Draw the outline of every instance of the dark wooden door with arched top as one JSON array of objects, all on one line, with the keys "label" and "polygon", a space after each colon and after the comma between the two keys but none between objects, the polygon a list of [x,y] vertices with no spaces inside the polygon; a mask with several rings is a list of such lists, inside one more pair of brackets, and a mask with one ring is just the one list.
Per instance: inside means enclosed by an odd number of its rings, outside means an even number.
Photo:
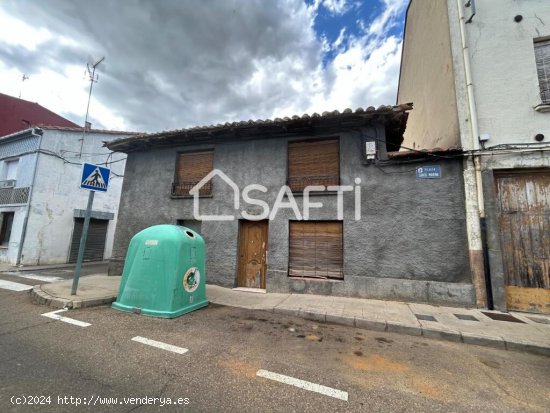
[{"label": "dark wooden door with arched top", "polygon": [[239,287],[266,289],[267,247],[268,225],[268,220],[256,221],[252,221],[240,220],[239,251],[238,282]]}]

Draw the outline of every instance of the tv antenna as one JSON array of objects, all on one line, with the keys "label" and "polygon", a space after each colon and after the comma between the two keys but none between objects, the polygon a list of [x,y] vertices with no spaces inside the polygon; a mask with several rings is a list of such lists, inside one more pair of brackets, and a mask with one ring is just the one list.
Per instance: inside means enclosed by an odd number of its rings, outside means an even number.
[{"label": "tv antenna", "polygon": [[23,74],[22,78],[22,82],[19,94],[19,98],[21,98],[22,90],[22,88],[24,81],[30,79],[28,78],[30,77],[25,74]]},{"label": "tv antenna", "polygon": [[84,142],[85,134],[88,128],[88,122],[89,108],[92,94],[93,84],[98,82],[99,76],[100,75],[96,75],[96,69],[99,65],[101,63],[105,60],[105,57],[102,57],[93,64],[87,63],[87,73],[89,78],[90,84],[89,93],[84,125],[82,138],[81,139],[81,143],[79,155],[79,159],[82,155],[83,146]]}]

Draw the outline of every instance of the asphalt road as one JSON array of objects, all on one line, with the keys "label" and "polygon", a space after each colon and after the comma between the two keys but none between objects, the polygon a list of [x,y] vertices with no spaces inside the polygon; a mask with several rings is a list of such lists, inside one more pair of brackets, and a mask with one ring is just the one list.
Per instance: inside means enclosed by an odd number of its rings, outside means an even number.
[{"label": "asphalt road", "polygon": [[[528,354],[326,324],[319,324],[289,316],[213,305],[173,320],[166,320],[119,312],[108,307],[74,310],[61,315],[92,324],[85,328],[40,316],[54,309],[31,304],[28,293],[0,290],[0,400],[0,412],[44,411],[49,412],[95,411],[118,412],[187,411],[192,412],[361,412],[550,412],[550,358]],[[265,370],[348,393],[347,401],[257,376],[258,370]],[[179,354],[130,340],[138,336],[188,349],[185,354]],[[160,405],[162,397],[183,404],[176,406]],[[95,403],[95,406],[75,406],[77,402]],[[44,403],[39,405],[17,404],[30,401]],[[124,400],[133,396],[142,400]]]}]

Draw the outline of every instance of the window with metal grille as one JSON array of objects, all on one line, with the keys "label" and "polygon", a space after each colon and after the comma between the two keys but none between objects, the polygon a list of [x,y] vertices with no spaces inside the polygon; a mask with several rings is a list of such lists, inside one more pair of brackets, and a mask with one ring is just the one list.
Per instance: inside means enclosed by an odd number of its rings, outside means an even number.
[{"label": "window with metal grille", "polygon": [[550,39],[548,40],[535,42],[534,46],[535,50],[536,63],[539,82],[541,99],[542,103],[546,104],[550,104]]},{"label": "window with metal grille", "polygon": [[330,279],[343,279],[343,246],[342,221],[289,221],[289,266],[288,275],[291,277],[300,277]]},{"label": "window with metal grille", "polygon": [[[196,152],[179,153],[177,161],[175,179],[172,185],[172,196],[190,196],[189,191],[204,178],[207,174],[211,172],[213,168],[213,151],[202,151]],[[212,181],[208,181],[199,191],[199,195],[203,196],[212,194]]]},{"label": "window with metal grille", "polygon": [[290,142],[288,146],[288,177],[287,184],[293,192],[299,192],[303,191],[305,187],[312,185],[339,185],[340,166],[339,163],[339,139],[331,139],[327,140],[300,142]]},{"label": "window with metal grille", "polygon": [[2,215],[2,222],[0,232],[0,245],[5,247],[9,246],[9,243],[11,235],[14,216],[14,212],[3,212]]}]

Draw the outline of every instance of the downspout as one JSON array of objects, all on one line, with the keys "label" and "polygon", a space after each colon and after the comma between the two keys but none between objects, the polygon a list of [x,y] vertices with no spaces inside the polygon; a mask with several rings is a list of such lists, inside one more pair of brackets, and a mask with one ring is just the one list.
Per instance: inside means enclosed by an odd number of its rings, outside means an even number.
[{"label": "downspout", "polygon": [[[477,197],[477,210],[479,218],[479,232],[481,244],[481,249],[484,279],[485,284],[483,289],[478,282],[476,294],[482,296],[477,298],[478,305],[492,308],[492,297],[490,280],[487,243],[486,240],[486,230],[484,200],[481,166],[481,159],[480,155],[476,153],[480,148],[479,138],[478,115],[475,100],[470,57],[466,36],[466,24],[472,20],[466,22],[463,10],[462,0],[457,0],[458,16],[460,31],[467,91],[471,129],[470,146],[473,151],[472,157],[475,174],[475,182]],[[480,260],[475,260],[477,266],[481,266]]]},{"label": "downspout", "polygon": [[34,169],[33,176],[28,198],[24,221],[23,224],[19,246],[16,262],[16,266],[19,266],[21,262],[24,242],[25,240],[26,234],[30,211],[31,205],[32,196],[35,184],[38,166],[38,163],[41,146],[43,131],[38,128],[33,128],[31,134],[33,136],[38,137],[38,147],[36,153],[36,159]]}]

